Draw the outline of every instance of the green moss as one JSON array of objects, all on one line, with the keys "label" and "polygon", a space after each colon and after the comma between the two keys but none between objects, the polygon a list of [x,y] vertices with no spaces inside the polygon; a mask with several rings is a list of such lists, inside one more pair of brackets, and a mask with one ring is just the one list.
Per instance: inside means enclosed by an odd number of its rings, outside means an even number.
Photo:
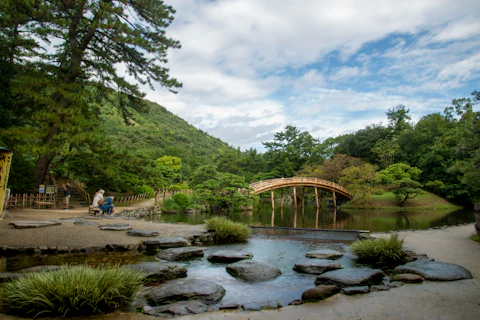
[{"label": "green moss", "polygon": [[472,240],[476,242],[479,242],[480,244],[480,235],[476,234],[471,234],[473,235],[469,238]]}]

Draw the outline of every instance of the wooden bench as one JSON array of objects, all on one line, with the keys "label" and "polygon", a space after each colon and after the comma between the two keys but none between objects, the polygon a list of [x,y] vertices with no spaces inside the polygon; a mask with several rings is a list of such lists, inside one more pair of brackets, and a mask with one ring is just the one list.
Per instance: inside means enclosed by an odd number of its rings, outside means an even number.
[{"label": "wooden bench", "polygon": [[34,204],[35,207],[36,205],[38,210],[39,208],[40,210],[41,206],[45,206],[45,208],[46,210],[49,205],[50,207],[51,205],[52,209],[56,209],[56,203],[52,202],[40,201],[36,201]]},{"label": "wooden bench", "polygon": [[94,215],[98,215],[96,214],[101,215],[103,213],[101,209],[98,207],[93,207],[91,204],[88,208],[88,214],[92,214],[91,213]]}]

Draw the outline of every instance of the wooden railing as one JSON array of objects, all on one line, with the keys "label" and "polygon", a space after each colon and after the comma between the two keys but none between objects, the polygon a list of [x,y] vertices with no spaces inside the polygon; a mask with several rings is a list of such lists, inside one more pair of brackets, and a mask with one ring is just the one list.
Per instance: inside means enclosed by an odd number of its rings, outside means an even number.
[{"label": "wooden railing", "polygon": [[142,194],[140,194],[123,197],[115,197],[114,203],[117,204],[125,204],[137,202],[139,201],[148,199],[148,194],[146,193]]},{"label": "wooden railing", "polygon": [[8,207],[29,207],[33,206],[36,202],[44,202],[57,203],[57,194],[38,194],[40,193],[33,194],[29,194],[25,193],[23,194],[11,194]]},{"label": "wooden railing", "polygon": [[250,188],[252,189],[254,194],[260,193],[268,190],[285,187],[296,186],[312,186],[330,190],[338,192],[350,198],[353,197],[346,188],[334,182],[322,179],[306,177],[292,177],[290,178],[279,178],[259,181],[254,183],[250,184]]},{"label": "wooden railing", "polygon": [[189,189],[185,190],[171,190],[163,189],[159,189],[155,191],[155,203],[157,203],[166,199],[167,198],[172,198],[175,193],[184,193],[190,195],[193,193],[193,190]]}]

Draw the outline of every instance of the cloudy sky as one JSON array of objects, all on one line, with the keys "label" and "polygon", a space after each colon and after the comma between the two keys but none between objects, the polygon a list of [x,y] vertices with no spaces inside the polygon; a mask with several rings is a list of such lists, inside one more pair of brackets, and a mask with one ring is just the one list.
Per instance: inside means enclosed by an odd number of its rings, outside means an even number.
[{"label": "cloudy sky", "polygon": [[177,10],[174,23],[166,30],[169,36],[180,41],[183,48],[169,52],[169,73],[183,83],[183,88],[175,95],[161,88],[147,91],[147,99],[157,102],[196,127],[242,150],[253,148],[264,152],[262,142],[271,141],[274,134],[289,124],[322,140],[355,131],[373,123],[387,123],[385,112],[401,103],[409,109],[414,121],[418,121],[425,114],[442,111],[455,98],[468,97],[473,90],[480,90],[480,0],[373,0],[369,1],[347,0],[166,0]]}]

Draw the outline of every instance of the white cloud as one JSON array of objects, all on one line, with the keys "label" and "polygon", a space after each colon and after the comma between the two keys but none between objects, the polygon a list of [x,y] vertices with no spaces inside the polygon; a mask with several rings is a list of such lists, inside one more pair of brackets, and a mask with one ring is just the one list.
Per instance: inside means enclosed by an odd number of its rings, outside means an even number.
[{"label": "white cloud", "polygon": [[287,125],[313,130],[312,134],[323,138],[357,130],[369,124],[386,120],[385,112],[399,104],[407,105],[415,119],[428,112],[441,111],[452,98],[453,88],[473,92],[472,83],[478,84],[480,64],[480,26],[480,1],[466,0],[356,1],[352,0],[298,1],[235,0],[225,1],[193,0],[169,0],[170,4],[177,10],[173,24],[167,30],[167,34],[182,43],[182,49],[169,52],[170,74],[185,84],[177,96],[158,89],[154,92],[147,90],[149,99],[157,102],[199,128],[235,146],[246,148],[260,145],[260,141],[267,141]]}]

